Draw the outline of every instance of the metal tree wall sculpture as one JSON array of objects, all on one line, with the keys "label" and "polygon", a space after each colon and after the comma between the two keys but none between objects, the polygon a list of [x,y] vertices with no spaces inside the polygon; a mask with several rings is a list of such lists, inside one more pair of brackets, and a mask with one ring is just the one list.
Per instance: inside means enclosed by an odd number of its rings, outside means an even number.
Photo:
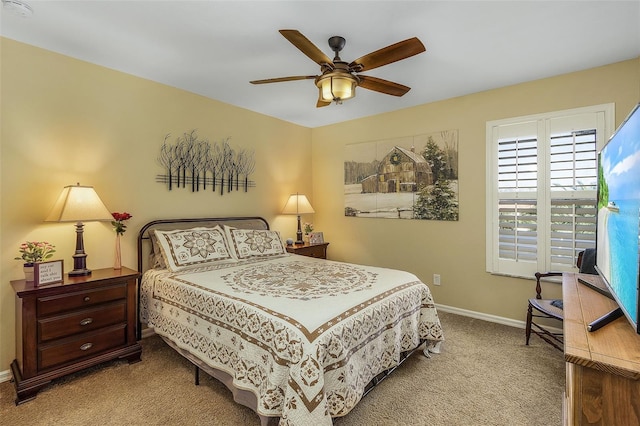
[{"label": "metal tree wall sculpture", "polygon": [[254,151],[235,151],[229,144],[229,138],[211,144],[207,139],[199,139],[194,129],[189,133],[185,133],[176,139],[175,144],[169,143],[170,134],[166,135],[157,161],[165,170],[165,174],[156,176],[156,182],[166,184],[169,189],[190,187],[192,192],[206,190],[209,186],[213,192],[219,189],[220,195],[224,194],[225,188],[229,192],[243,189],[246,193],[249,187],[255,187],[255,182],[249,180],[249,176],[255,171]]}]

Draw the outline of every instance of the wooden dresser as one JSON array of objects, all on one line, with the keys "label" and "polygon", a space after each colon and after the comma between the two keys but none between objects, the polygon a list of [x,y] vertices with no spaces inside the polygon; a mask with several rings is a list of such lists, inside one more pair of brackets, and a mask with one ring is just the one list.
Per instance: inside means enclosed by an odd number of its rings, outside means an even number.
[{"label": "wooden dresser", "polygon": [[66,275],[63,282],[34,287],[33,283],[22,280],[10,281],[16,293],[16,320],[17,358],[10,364],[17,395],[16,404],[35,398],[39,390],[54,379],[115,358],[126,358],[130,363],[140,361],[141,347],[136,338],[137,282],[140,273],[126,268],[119,270],[108,268],[93,271],[90,276],[72,277]]},{"label": "wooden dresser", "polygon": [[564,348],[566,364],[566,389],[564,405],[564,425],[636,426],[640,424],[640,335],[636,333],[625,317],[620,318],[594,332],[586,330],[589,323],[617,307],[614,301],[578,282],[579,274],[563,274],[564,324]]}]

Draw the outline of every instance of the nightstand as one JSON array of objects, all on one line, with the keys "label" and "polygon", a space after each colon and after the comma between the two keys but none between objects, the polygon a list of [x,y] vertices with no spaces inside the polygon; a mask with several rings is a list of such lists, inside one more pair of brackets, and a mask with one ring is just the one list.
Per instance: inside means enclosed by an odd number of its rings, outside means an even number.
[{"label": "nightstand", "polygon": [[326,243],[314,244],[305,243],[302,245],[296,245],[286,246],[287,252],[305,256],[317,258],[326,259],[326,255],[327,247],[330,244],[325,242]]},{"label": "nightstand", "polygon": [[120,270],[109,268],[94,270],[90,276],[73,277],[65,276],[63,282],[35,287],[33,282],[22,280],[10,281],[16,293],[16,312],[17,358],[10,364],[17,395],[16,405],[34,398],[40,390],[54,379],[117,358],[125,358],[131,363],[140,361],[142,348],[136,339],[137,287],[138,272],[124,267]]}]

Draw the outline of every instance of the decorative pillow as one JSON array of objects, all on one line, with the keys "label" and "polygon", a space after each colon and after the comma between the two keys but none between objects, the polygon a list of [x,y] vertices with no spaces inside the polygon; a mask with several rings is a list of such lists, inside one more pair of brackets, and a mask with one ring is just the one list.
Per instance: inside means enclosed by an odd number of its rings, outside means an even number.
[{"label": "decorative pillow", "polygon": [[157,236],[153,232],[149,234],[152,246],[151,251],[149,257],[149,264],[151,268],[166,269],[166,265],[163,258],[162,254],[162,250],[159,246]]},{"label": "decorative pillow", "polygon": [[286,252],[281,240],[280,235],[277,231],[265,230],[240,229],[229,227],[225,227],[227,237],[227,241],[233,254],[239,259],[247,259],[253,257],[261,257],[281,255]]},{"label": "decorative pillow", "polygon": [[154,230],[158,245],[165,263],[168,269],[174,272],[180,271],[195,266],[205,266],[210,263],[228,260],[234,260],[227,247],[223,230],[219,227],[212,228],[195,228],[183,230],[166,231]]}]

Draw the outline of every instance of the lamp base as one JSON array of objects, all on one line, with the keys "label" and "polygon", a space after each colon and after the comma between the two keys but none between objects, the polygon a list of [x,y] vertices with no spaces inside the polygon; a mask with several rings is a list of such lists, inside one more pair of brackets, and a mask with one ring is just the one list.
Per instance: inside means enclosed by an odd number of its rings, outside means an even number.
[{"label": "lamp base", "polygon": [[73,254],[74,269],[67,274],[71,277],[78,276],[84,276],[91,275],[91,270],[86,268],[86,259],[87,255],[84,251],[83,232],[83,225],[80,221],[76,225],[76,248],[74,256]]},{"label": "lamp base", "polygon": [[297,238],[295,242],[296,245],[300,245],[304,244],[303,238],[302,236],[301,221],[301,217],[299,214],[297,217],[297,229],[296,236]]},{"label": "lamp base", "polygon": [[71,271],[67,274],[71,277],[76,276],[86,276],[91,275],[92,271],[88,269],[75,269]]}]

